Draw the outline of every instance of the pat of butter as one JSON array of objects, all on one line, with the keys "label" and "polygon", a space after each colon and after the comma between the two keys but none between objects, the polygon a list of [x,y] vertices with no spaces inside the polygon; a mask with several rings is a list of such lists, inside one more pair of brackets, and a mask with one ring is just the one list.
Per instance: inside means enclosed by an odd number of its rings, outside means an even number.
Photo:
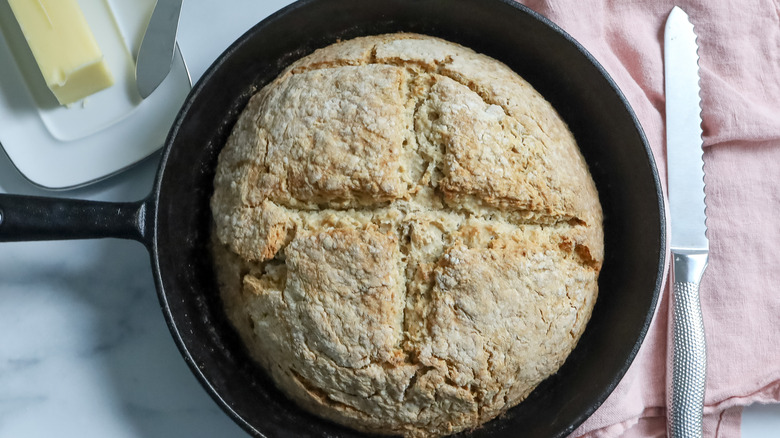
[{"label": "pat of butter", "polygon": [[61,105],[67,105],[113,85],[114,79],[105,62],[102,53],[76,0],[8,0],[33,55],[47,84]]}]

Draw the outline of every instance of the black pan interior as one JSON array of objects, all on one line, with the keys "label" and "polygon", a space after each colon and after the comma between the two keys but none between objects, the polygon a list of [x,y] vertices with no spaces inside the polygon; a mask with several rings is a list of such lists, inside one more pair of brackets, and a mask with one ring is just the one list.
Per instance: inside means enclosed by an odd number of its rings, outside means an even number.
[{"label": "black pan interior", "polygon": [[334,41],[362,35],[401,31],[425,33],[457,42],[501,60],[526,78],[553,104],[572,129],[594,176],[605,212],[606,259],[600,280],[600,294],[590,323],[578,346],[558,373],[541,384],[527,400],[496,420],[470,433],[474,436],[502,436],[565,437],[600,405],[621,378],[637,352],[648,326],[657,300],[665,255],[663,205],[657,173],[642,132],[626,101],[595,61],[575,42],[542,17],[510,1],[496,0],[309,0],[296,3],[265,20],[246,33],[217,60],[193,89],[170,133],[155,190],[152,256],[162,306],[173,335],[190,367],[218,403],[251,434],[258,436],[293,437],[363,436],[303,412],[278,392],[260,369],[253,364],[222,313],[208,249],[210,222],[209,202],[217,156],[239,114],[252,93],[274,78],[290,62]]}]

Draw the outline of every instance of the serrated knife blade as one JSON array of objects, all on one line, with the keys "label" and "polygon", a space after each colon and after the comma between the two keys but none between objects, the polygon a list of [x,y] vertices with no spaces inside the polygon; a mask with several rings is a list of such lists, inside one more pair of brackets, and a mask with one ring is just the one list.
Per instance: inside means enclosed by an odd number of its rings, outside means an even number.
[{"label": "serrated knife blade", "polygon": [[680,7],[674,7],[667,19],[664,36],[664,75],[665,79],[667,163],[672,257],[671,273],[673,285],[671,300],[671,324],[672,347],[669,351],[667,374],[667,423],[669,436],[673,438],[702,438],[702,416],[706,382],[706,346],[699,292],[699,285],[708,261],[708,242],[706,231],[704,180],[698,54],[698,46],[694,28],[687,14]]},{"label": "serrated knife blade", "polygon": [[688,17],[682,9],[675,7],[670,14],[667,22],[665,36],[665,73],[667,160],[670,214],[672,219],[671,226],[671,246],[678,249],[705,250],[709,247],[705,233],[705,216],[704,183],[701,119],[700,115],[699,74],[696,36]]}]

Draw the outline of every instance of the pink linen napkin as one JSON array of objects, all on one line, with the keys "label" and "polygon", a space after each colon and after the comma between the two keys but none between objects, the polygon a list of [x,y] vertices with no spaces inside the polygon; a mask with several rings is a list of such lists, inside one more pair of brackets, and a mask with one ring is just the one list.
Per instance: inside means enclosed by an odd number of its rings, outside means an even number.
[{"label": "pink linen napkin", "polygon": [[[528,0],[521,2],[550,19],[578,40],[606,69],[629,100],[642,125],[654,153],[665,191],[665,149],[663,63],[663,28],[669,12],[676,3],[688,13],[698,35],[700,62],[708,236],[710,240],[710,261],[700,289],[708,349],[708,368],[704,424],[706,437],[739,437],[742,405],[780,401],[780,222],[780,77],[780,3],[776,0],[711,0],[705,1],[631,0]],[[665,437],[665,387],[669,288],[665,290],[646,340],[626,376],[600,409],[573,433],[571,437]]]}]

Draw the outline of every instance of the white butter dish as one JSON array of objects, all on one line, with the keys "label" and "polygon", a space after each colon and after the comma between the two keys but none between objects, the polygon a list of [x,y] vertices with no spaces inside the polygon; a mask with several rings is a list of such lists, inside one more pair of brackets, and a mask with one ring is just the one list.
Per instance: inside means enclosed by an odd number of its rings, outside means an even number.
[{"label": "white butter dish", "polygon": [[177,47],[171,72],[156,91],[145,100],[140,98],[136,89],[134,74],[134,57],[147,21],[155,4],[154,0],[139,0],[131,2],[120,0],[79,0],[80,5],[100,46],[115,79],[115,85],[68,107],[59,106],[43,80],[7,3],[0,3],[0,143],[16,168],[35,185],[50,189],[66,189],[86,185],[116,173],[147,157],[160,148],[175,117],[191,88],[191,81],[185,60]]}]

